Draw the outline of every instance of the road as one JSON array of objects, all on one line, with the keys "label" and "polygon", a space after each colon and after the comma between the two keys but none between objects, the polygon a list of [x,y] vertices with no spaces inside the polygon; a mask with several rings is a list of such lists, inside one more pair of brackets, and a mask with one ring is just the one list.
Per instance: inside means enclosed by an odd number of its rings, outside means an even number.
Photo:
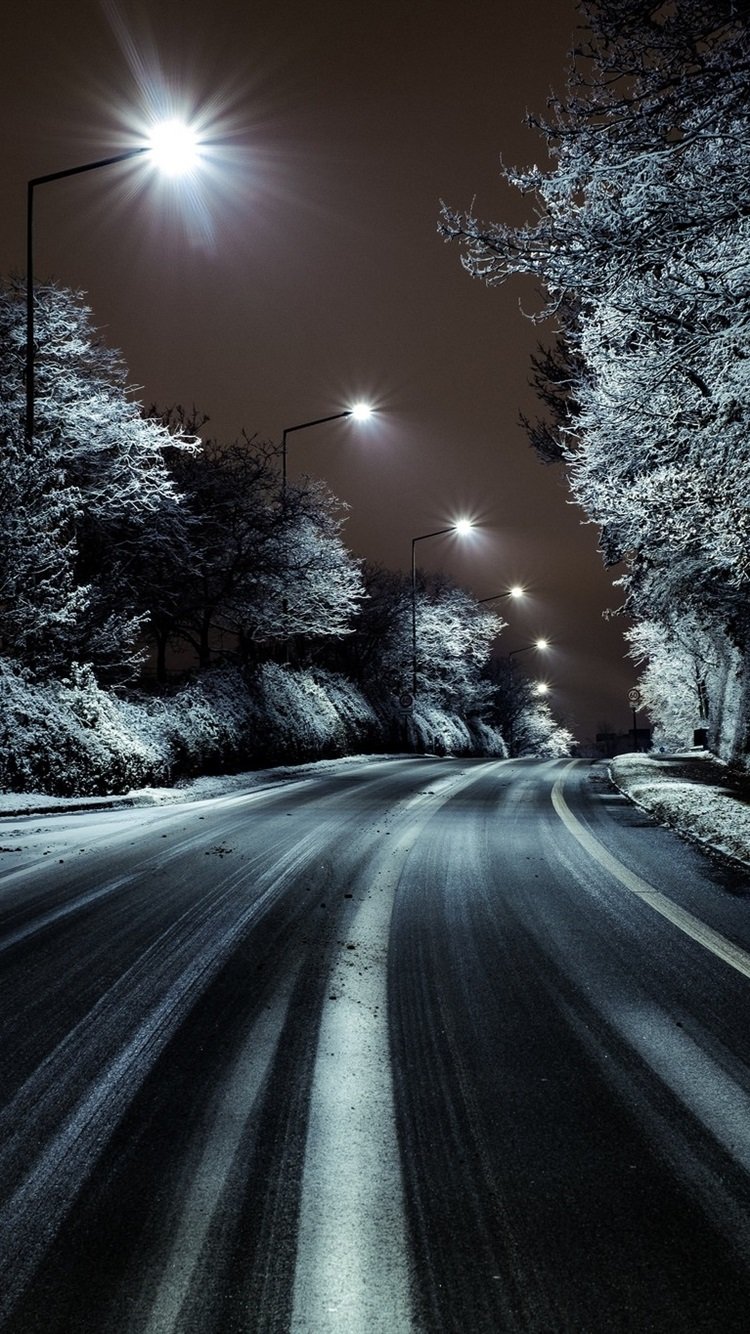
[{"label": "road", "polygon": [[480,761],[417,757],[352,763],[204,802],[0,821],[0,1017],[3,1069],[0,1120],[0,1329],[6,1334],[399,1334],[403,1331],[730,1334],[750,1328],[750,883],[647,819],[608,786],[604,766],[574,761]]}]

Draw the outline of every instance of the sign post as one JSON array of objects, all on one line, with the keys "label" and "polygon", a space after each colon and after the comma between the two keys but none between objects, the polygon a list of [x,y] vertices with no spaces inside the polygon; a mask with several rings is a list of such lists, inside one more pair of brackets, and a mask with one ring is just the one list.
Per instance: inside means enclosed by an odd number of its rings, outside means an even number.
[{"label": "sign post", "polygon": [[636,712],[642,701],[642,695],[638,688],[631,688],[628,693],[628,699],[631,707],[632,715],[632,726],[634,751],[638,751]]}]

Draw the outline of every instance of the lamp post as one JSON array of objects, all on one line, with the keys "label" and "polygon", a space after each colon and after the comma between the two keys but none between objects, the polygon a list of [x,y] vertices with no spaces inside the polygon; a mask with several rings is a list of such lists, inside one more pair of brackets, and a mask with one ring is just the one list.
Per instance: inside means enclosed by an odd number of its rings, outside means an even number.
[{"label": "lamp post", "polygon": [[[281,505],[282,515],[286,515],[287,469],[287,438],[291,433],[333,421],[351,417],[355,420],[360,421],[367,420],[372,414],[373,410],[367,403],[359,402],[346,409],[298,424],[284,429],[282,435],[282,478]],[[282,600],[282,609],[285,622],[288,608],[288,600],[285,595]],[[287,637],[286,642],[287,662],[289,659],[289,642]]]},{"label": "lamp post", "polygon": [[468,534],[475,527],[470,520],[459,520],[455,524],[413,538],[411,545],[412,619],[412,693],[415,698],[417,694],[417,609],[416,584],[416,544],[421,541],[453,532],[461,536]]},{"label": "lamp post", "polygon": [[35,424],[34,341],[34,192],[37,186],[150,154],[161,168],[173,174],[186,170],[195,158],[196,146],[194,137],[188,128],[171,121],[155,127],[149,142],[101,159],[33,178],[27,182],[27,217],[26,238],[27,258],[26,281],[26,348],[25,367],[26,391],[25,433],[28,442],[33,440]]},{"label": "lamp post", "polygon": [[371,416],[373,410],[368,404],[360,402],[355,404],[351,407],[325,416],[298,424],[284,429],[282,436],[282,495],[285,495],[287,486],[287,437],[291,433],[340,419],[351,417],[358,421],[366,420]]}]

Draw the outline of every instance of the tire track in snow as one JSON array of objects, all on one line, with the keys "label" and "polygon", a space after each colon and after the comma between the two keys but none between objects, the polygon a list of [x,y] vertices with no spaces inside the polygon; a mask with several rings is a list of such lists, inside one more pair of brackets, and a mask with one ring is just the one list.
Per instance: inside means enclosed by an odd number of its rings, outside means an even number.
[{"label": "tire track in snow", "polygon": [[[242,912],[235,911],[230,898],[251,872],[244,870],[221,895],[220,905],[227,908],[223,926],[217,932],[216,899],[198,928],[187,931],[173,945],[181,969],[159,1001],[144,993],[153,985],[152,946],[96,1007],[76,1036],[97,1043],[103,1011],[114,1011],[107,1018],[107,1031],[121,1013],[128,1014],[136,1004],[140,990],[148,1007],[130,1035],[100,1070],[53,1133],[44,1125],[64,1089],[72,1034],[24,1087],[3,1114],[3,1122],[12,1128],[22,1107],[21,1127],[25,1140],[41,1142],[40,1152],[0,1212],[0,1321],[12,1311],[113,1133],[147,1076],[194,1003],[213,980],[245,932],[273,905],[308,858],[310,838],[301,841],[254,882],[254,898]],[[0,1157],[12,1157],[14,1134]],[[39,1118],[41,1134],[33,1134],[33,1121]]]},{"label": "tire track in snow", "polygon": [[276,991],[268,1009],[261,1012],[251,1027],[234,1062],[217,1109],[209,1137],[204,1146],[184,1202],[151,1311],[141,1334],[169,1334],[180,1327],[180,1319],[226,1184],[235,1166],[240,1145],[277,1051],[299,965],[299,961]]},{"label": "tire track in snow", "polygon": [[398,806],[392,819],[405,826],[376,871],[376,858],[368,861],[369,893],[348,922],[348,938],[341,942],[329,980],[328,1001],[321,1018],[312,1092],[302,1188],[291,1334],[404,1334],[417,1328],[410,1293],[410,1264],[390,1054],[387,990],[388,939],[393,906],[403,863],[428,821],[445,802],[484,775],[478,770],[454,773]]}]

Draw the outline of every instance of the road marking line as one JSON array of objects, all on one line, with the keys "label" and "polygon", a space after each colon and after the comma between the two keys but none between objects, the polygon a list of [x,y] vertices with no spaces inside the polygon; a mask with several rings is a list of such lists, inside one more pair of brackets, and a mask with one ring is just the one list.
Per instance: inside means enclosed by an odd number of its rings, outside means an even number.
[{"label": "road marking line", "polygon": [[412,1329],[403,1189],[393,1096],[388,1033],[386,955],[395,884],[373,878],[371,890],[350,922],[333,968],[320,1024],[303,1174],[291,1330],[321,1334],[362,1334],[380,1330],[395,1334]]},{"label": "road marking line", "polygon": [[553,787],[551,796],[554,809],[571,834],[594,860],[631,892],[639,897],[680,930],[744,976],[750,979],[750,954],[704,923],[619,862],[584,826],[571,811],[563,795],[564,779],[578,761],[574,761],[567,765]]},{"label": "road marking line", "polygon": [[461,792],[485,776],[486,769],[454,770],[433,782],[429,792],[420,791],[396,804],[390,812],[403,827],[394,829],[393,847],[369,864],[365,876],[370,890],[352,917],[331,970],[328,993],[320,1021],[302,1184],[291,1332],[299,1334],[407,1334],[415,1328],[411,1298],[408,1237],[389,1043],[387,956],[391,916],[404,859],[436,813]]}]

